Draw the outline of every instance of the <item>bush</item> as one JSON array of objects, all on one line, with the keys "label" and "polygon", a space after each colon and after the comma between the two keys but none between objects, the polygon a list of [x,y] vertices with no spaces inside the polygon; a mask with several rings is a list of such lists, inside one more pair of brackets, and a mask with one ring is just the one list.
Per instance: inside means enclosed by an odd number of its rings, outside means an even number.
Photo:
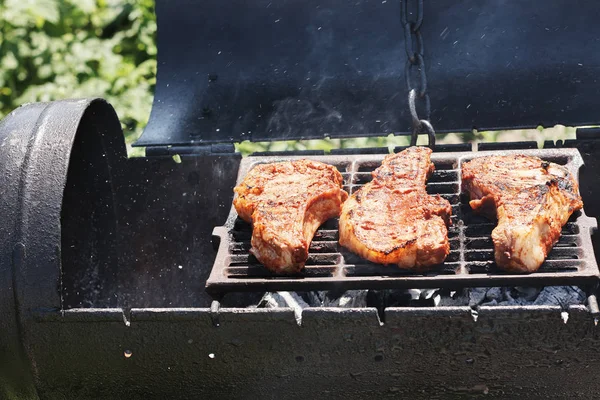
[{"label": "bush", "polygon": [[128,144],[136,139],[147,122],[152,102],[156,71],[156,25],[153,0],[7,0],[0,3],[0,118],[23,103],[69,98],[94,97],[104,97],[115,107],[123,124]]}]

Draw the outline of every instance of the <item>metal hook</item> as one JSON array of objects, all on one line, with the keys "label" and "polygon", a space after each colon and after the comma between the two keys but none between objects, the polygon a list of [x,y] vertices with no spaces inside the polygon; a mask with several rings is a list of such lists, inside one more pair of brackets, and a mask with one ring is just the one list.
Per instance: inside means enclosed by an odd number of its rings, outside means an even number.
[{"label": "metal hook", "polygon": [[[416,109],[416,98],[417,94],[415,89],[411,89],[408,96],[409,108],[411,116],[413,128],[411,138],[411,146],[416,146],[417,142],[418,135],[421,133],[427,133],[428,137],[428,147],[433,149],[435,146],[435,131],[432,125],[428,120],[419,118]],[[429,101],[429,97],[425,97],[425,101]]]}]

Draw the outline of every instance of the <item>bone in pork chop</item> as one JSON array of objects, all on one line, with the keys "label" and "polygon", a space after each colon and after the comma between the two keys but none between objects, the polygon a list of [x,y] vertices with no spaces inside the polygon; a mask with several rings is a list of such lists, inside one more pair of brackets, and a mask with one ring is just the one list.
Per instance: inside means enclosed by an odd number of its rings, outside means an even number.
[{"label": "bone in pork chop", "polygon": [[343,178],[339,171],[333,166],[309,160],[301,160],[256,165],[234,190],[237,195],[233,203],[240,217],[253,225],[251,253],[266,267],[275,272],[298,272],[303,268],[308,256],[308,249],[315,233],[319,226],[328,219],[339,216],[341,205],[347,198],[347,194],[342,188]]},{"label": "bone in pork chop", "polygon": [[515,155],[513,156],[489,156],[476,158],[462,165],[462,180],[463,190],[471,196],[470,206],[475,210],[491,218],[497,217],[498,224],[492,233],[496,264],[503,269],[513,272],[533,272],[539,269],[554,244],[558,241],[562,227],[574,211],[581,209],[583,205],[576,180],[566,168],[531,156]]},{"label": "bone in pork chop", "polygon": [[400,268],[417,269],[442,263],[450,251],[447,227],[450,223],[451,209],[449,202],[438,195],[434,196],[429,195],[426,190],[426,181],[434,170],[434,166],[430,159],[431,150],[423,147],[412,147],[399,153],[387,156],[383,161],[381,166],[372,173],[373,179],[356,192],[344,203],[340,217],[340,244],[364,258],[373,262],[383,264],[397,264]]}]

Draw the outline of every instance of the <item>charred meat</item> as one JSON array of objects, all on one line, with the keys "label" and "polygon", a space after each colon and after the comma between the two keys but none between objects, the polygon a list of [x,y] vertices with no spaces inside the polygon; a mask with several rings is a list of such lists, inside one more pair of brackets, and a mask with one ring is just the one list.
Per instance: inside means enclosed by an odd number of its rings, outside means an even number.
[{"label": "charred meat", "polygon": [[462,165],[462,190],[470,195],[470,206],[476,211],[491,218],[497,218],[498,223],[492,234],[495,252],[495,261],[499,267],[512,272],[534,272],[540,268],[552,247],[558,241],[562,227],[574,211],[581,209],[583,205],[575,178],[565,167],[530,156],[516,155],[512,156],[489,156],[476,158]]},{"label": "charred meat", "polygon": [[237,195],[233,203],[240,217],[253,225],[251,253],[266,267],[275,272],[291,273],[301,271],[308,257],[308,250],[313,237],[318,227],[328,219],[339,216],[341,206],[348,194],[342,189],[343,178],[339,171],[333,166],[309,160],[300,160],[256,165],[234,190]]},{"label": "charred meat", "polygon": [[451,209],[449,202],[438,195],[434,196],[428,194],[426,190],[426,181],[435,169],[430,159],[431,150],[423,147],[412,147],[399,153],[387,156],[383,161],[381,166],[372,173],[373,179],[356,192],[344,203],[340,217],[340,244],[369,261],[382,264],[395,264],[404,269],[418,269],[442,263],[450,251],[447,227],[450,223]]}]

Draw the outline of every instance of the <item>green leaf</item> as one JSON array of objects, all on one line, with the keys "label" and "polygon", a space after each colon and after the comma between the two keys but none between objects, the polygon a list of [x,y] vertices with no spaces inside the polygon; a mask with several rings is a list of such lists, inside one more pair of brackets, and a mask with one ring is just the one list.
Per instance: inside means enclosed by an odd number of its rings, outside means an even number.
[{"label": "green leaf", "polygon": [[70,1],[68,2],[77,7],[87,14],[91,14],[95,12],[97,10],[96,1],[94,0],[68,0]]},{"label": "green leaf", "polygon": [[56,24],[60,20],[59,5],[59,0],[6,0],[5,6],[7,10],[30,18],[31,20],[36,21],[36,25],[38,25],[40,21],[47,21]]}]

